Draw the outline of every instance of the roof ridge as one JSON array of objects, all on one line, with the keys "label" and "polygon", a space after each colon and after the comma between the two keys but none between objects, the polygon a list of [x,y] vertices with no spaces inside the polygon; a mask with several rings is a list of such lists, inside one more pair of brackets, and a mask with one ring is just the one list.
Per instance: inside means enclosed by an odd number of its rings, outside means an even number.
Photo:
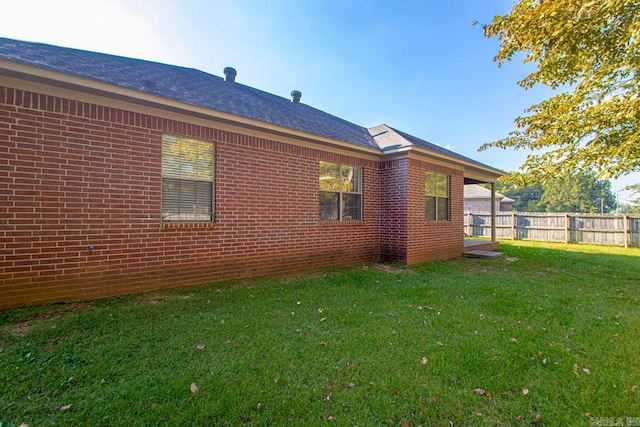
[{"label": "roof ridge", "polygon": [[0,38],[0,58],[27,65],[108,84],[254,120],[362,147],[378,149],[373,139],[364,127],[305,104],[294,103],[285,97],[237,82],[226,82],[224,78],[202,70],[153,61],[42,43]]},{"label": "roof ridge", "polygon": [[[44,47],[63,50],[71,51],[79,53],[85,53],[91,55],[96,55],[121,59],[136,62],[140,62],[165,66],[179,68],[179,69],[195,71],[208,74],[210,74],[193,67],[187,67],[179,65],[166,63],[152,60],[139,58],[111,53],[101,52],[72,47],[56,45],[47,43],[6,38],[7,37],[0,37],[0,42],[8,41],[9,42],[15,42],[33,45],[38,45]],[[18,56],[16,59],[20,59]]]}]

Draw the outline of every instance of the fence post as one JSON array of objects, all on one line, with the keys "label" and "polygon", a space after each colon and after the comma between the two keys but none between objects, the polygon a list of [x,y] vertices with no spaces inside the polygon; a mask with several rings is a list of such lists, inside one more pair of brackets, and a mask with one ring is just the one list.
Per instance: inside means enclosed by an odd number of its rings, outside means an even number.
[{"label": "fence post", "polygon": [[469,211],[467,214],[467,232],[468,236],[473,237],[473,231],[472,222],[473,216],[471,212]]},{"label": "fence post", "polygon": [[567,244],[571,243],[571,235],[570,222],[570,218],[568,213],[566,213],[565,216],[565,244]]},{"label": "fence post", "polygon": [[512,211],[511,219],[512,221],[512,237],[511,235],[513,241],[514,240],[516,239],[516,223],[517,225],[516,213]]},{"label": "fence post", "polygon": [[623,220],[624,226],[624,246],[625,248],[629,247],[629,243],[630,237],[629,233],[630,225],[630,219],[628,215],[625,215]]}]

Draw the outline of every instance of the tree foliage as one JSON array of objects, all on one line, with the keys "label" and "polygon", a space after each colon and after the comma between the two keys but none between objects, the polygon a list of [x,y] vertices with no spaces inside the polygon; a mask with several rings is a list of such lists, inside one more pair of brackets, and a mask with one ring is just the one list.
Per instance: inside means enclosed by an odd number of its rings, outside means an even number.
[{"label": "tree foliage", "polygon": [[551,179],[546,182],[544,186],[544,190],[540,200],[540,205],[544,206],[544,210],[548,212],[556,212],[609,213],[615,210],[616,206],[615,195],[612,193],[610,181],[606,180],[600,180],[592,173],[579,172],[581,173],[568,173],[562,176]]},{"label": "tree foliage", "polygon": [[518,185],[513,183],[526,181],[526,177],[519,174],[499,180],[496,186],[497,191],[515,200],[512,206],[514,210],[524,212],[567,212],[598,213],[602,211],[606,214],[616,209],[616,198],[611,189],[611,181],[598,179],[594,172],[570,172],[556,177],[550,178],[543,184],[532,184]]},{"label": "tree foliage", "polygon": [[481,150],[493,147],[532,150],[520,169],[539,182],[571,170],[595,170],[600,178],[615,178],[640,170],[640,2],[636,0],[519,0],[508,15],[494,17],[491,23],[483,26],[485,36],[498,38],[501,47],[494,60],[500,65],[520,54],[524,54],[524,62],[537,63],[537,69],[518,83],[525,89],[541,84],[557,90],[557,94],[527,109],[524,115],[515,119],[515,128],[506,138],[481,146]]},{"label": "tree foliage", "polygon": [[504,179],[500,178],[496,184],[496,191],[514,200],[512,207],[513,210],[521,212],[543,212],[545,211],[544,207],[539,204],[544,189],[542,185],[538,184],[533,184],[518,186],[508,179]]},{"label": "tree foliage", "polygon": [[635,184],[627,186],[626,189],[632,192],[632,196],[633,198],[632,203],[636,205],[640,205],[640,183],[636,184]]}]

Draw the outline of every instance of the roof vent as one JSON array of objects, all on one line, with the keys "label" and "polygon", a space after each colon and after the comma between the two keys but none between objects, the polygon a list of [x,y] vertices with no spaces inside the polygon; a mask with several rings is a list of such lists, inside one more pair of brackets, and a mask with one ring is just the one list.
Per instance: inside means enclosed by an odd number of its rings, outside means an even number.
[{"label": "roof vent", "polygon": [[295,90],[291,92],[291,100],[292,102],[297,104],[301,102],[300,101],[302,95],[300,91]]},{"label": "roof vent", "polygon": [[237,73],[235,69],[231,67],[225,67],[223,71],[225,75],[225,81],[230,83],[234,83]]}]

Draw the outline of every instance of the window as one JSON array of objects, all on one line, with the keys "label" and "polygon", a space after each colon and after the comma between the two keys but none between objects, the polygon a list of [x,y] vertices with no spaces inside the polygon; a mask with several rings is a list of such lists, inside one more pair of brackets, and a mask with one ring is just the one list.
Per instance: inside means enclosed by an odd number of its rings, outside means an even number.
[{"label": "window", "polygon": [[319,185],[320,195],[320,221],[360,221],[362,217],[362,170],[361,168],[320,161]]},{"label": "window", "polygon": [[162,140],[162,220],[166,222],[213,221],[213,190],[214,168],[214,142],[168,135],[163,135]]},{"label": "window", "polygon": [[430,172],[426,172],[425,182],[426,214],[426,221],[444,221],[449,220],[449,177],[446,175]]}]

